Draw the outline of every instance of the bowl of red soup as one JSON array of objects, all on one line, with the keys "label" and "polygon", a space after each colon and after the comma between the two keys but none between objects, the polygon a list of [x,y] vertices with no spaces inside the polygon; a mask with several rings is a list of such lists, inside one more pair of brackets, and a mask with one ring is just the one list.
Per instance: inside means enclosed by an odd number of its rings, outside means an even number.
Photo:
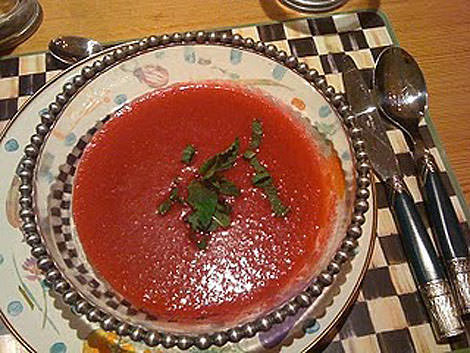
[{"label": "bowl of red soup", "polygon": [[[31,194],[32,204],[22,203],[23,214],[34,212],[34,220],[25,216],[23,227],[49,283],[74,310],[105,328],[153,346],[188,348],[194,345],[201,349],[254,336],[258,331],[268,331],[301,309],[310,306],[341,270],[361,233],[362,214],[367,208],[367,193],[360,182],[368,171],[367,165],[358,163],[353,145],[361,145],[351,126],[354,122],[341,95],[337,95],[318,73],[272,46],[235,36],[202,33],[152,37],[111,50],[99,57],[78,76],[71,78],[45,112],[22,162],[22,190]],[[25,176],[32,169],[31,179]]]}]

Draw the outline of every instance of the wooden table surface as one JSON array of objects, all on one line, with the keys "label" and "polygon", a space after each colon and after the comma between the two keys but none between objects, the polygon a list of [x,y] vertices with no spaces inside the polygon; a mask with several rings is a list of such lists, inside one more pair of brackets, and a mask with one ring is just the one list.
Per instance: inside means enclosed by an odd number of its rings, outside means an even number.
[{"label": "wooden table surface", "polygon": [[[470,201],[470,106],[470,87],[468,83],[470,76],[470,30],[470,0],[415,0],[411,1],[397,0],[351,0],[338,11],[350,11],[356,9],[380,9],[388,16],[402,46],[406,48],[417,58],[425,73],[430,93],[431,114],[452,166],[463,189],[467,202]],[[40,0],[44,13],[44,21],[36,34],[14,50],[13,54],[18,54],[45,50],[50,39],[56,36],[70,34],[92,37],[98,40],[107,42],[134,38],[167,32],[212,28],[287,19],[303,16],[302,14],[288,10],[278,4],[276,0],[71,0],[64,1],[50,0]]]}]

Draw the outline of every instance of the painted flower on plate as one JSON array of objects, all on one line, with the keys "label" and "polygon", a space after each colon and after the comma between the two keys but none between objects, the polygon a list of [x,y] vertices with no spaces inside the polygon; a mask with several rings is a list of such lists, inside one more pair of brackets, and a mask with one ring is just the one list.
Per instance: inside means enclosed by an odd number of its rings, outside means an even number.
[{"label": "painted flower on plate", "polygon": [[24,270],[29,273],[26,277],[28,280],[33,281],[40,280],[41,278],[41,272],[39,268],[37,266],[37,261],[35,258],[29,257],[30,258],[26,258],[26,259],[22,265],[23,270]]},{"label": "painted flower on plate", "polygon": [[139,67],[134,70],[134,75],[140,82],[144,83],[150,87],[155,88],[159,88],[165,86],[169,81],[169,75],[168,70],[159,65],[153,64],[146,64],[145,66]]}]

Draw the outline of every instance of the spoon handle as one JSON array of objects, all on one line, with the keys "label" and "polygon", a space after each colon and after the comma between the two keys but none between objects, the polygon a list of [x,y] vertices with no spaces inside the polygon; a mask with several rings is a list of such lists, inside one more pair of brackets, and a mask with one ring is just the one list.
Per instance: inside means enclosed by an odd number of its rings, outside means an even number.
[{"label": "spoon handle", "polygon": [[439,172],[433,156],[427,151],[422,158],[418,160],[419,173],[426,205],[431,225],[443,259],[446,265],[449,278],[454,287],[457,299],[460,307],[463,313],[470,313],[470,258],[465,239],[452,203],[439,175]]},{"label": "spoon handle", "polygon": [[404,251],[426,308],[431,319],[431,323],[438,340],[458,335],[463,332],[462,325],[457,307],[453,297],[449,283],[446,277],[444,268],[438,257],[422,219],[408,190],[400,177],[396,177],[386,184],[393,188],[388,198],[400,233]]}]

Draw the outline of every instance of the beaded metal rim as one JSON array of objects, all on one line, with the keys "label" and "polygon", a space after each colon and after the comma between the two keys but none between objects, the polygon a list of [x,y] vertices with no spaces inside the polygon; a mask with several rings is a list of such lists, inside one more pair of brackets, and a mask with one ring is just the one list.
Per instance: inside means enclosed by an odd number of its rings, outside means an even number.
[{"label": "beaded metal rim", "polygon": [[[151,36],[134,43],[120,46],[91,65],[83,68],[81,73],[63,85],[63,91],[57,95],[55,100],[41,116],[41,123],[36,126],[36,133],[31,136],[30,144],[25,147],[18,173],[21,183],[19,188],[20,196],[20,217],[22,221],[22,230],[40,269],[45,275],[49,286],[64,299],[65,303],[74,308],[77,313],[85,315],[90,322],[99,322],[103,329],[113,331],[122,336],[128,336],[135,341],[142,341],[151,346],[161,345],[166,348],[176,347],[186,349],[195,346],[200,349],[206,349],[213,345],[222,346],[228,342],[237,342],[244,338],[252,337],[260,331],[267,331],[274,325],[283,322],[287,316],[295,315],[299,309],[309,307],[322,293],[324,288],[332,284],[344,263],[353,255],[353,251],[358,245],[357,240],[362,234],[362,226],[366,220],[364,214],[369,208],[368,201],[371,169],[364,147],[365,143],[361,138],[361,130],[356,125],[356,119],[342,94],[337,94],[332,86],[328,86],[325,78],[304,63],[299,63],[297,58],[277,49],[274,45],[235,35],[213,32],[188,32],[184,34],[176,33],[171,35]],[[51,130],[53,124],[64,108],[86,82],[91,80],[98,74],[122,60],[150,49],[185,44],[208,44],[228,46],[250,51],[277,61],[298,74],[305,79],[326,98],[332,108],[342,119],[351,140],[356,160],[357,186],[353,215],[344,239],[329,264],[312,282],[305,290],[266,316],[228,330],[194,336],[173,334],[150,330],[121,321],[85,300],[67,281],[58,270],[42,241],[37,226],[33,200],[33,182],[37,159],[46,136]]]}]

